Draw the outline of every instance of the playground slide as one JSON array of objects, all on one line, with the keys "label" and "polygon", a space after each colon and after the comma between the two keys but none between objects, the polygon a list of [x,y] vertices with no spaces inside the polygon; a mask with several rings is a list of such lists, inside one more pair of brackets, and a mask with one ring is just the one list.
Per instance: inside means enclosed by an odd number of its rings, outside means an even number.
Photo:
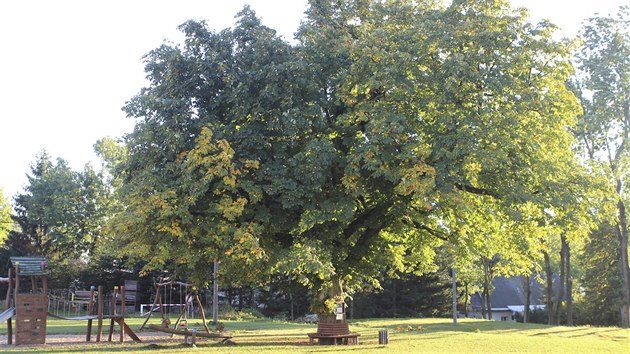
[{"label": "playground slide", "polygon": [[6,321],[10,318],[12,318],[15,314],[15,308],[13,307],[7,308],[4,312],[0,313],[0,323],[2,323]]}]

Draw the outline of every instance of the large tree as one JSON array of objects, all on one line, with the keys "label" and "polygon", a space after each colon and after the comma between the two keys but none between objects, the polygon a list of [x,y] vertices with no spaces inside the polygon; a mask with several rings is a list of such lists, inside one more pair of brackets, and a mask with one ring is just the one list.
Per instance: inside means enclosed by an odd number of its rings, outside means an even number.
[{"label": "large tree", "polygon": [[605,224],[592,233],[585,245],[582,257],[578,258],[578,262],[583,270],[580,280],[583,296],[576,305],[578,314],[577,323],[582,324],[588,324],[602,326],[612,326],[620,324],[621,313],[619,309],[622,305],[624,296],[621,275],[619,271],[619,248],[614,225]]},{"label": "large tree", "polygon": [[107,216],[106,192],[101,175],[88,166],[81,172],[73,171],[63,159],[52,160],[46,152],[42,152],[31,166],[31,172],[28,176],[28,182],[23,192],[17,194],[15,198],[15,214],[12,218],[18,227],[9,234],[8,244],[11,255],[38,255],[46,257],[53,265],[63,265],[67,271],[55,273],[61,283],[74,280],[68,267],[74,264],[80,264],[93,251],[95,242],[102,235],[102,227]]},{"label": "large tree", "polygon": [[604,174],[608,182],[606,190],[608,195],[605,199],[609,205],[604,205],[602,211],[612,209],[610,223],[615,226],[619,249],[619,267],[621,275],[624,298],[621,307],[621,323],[624,328],[630,326],[630,271],[628,257],[627,187],[628,163],[630,156],[630,15],[627,8],[621,8],[616,17],[602,16],[589,19],[585,24],[581,34],[583,45],[578,55],[584,112],[576,133],[592,166],[593,176]]},{"label": "large tree", "polygon": [[287,273],[320,291],[322,307],[343,298],[343,291],[377,280],[384,272],[433,270],[434,247],[458,235],[444,227],[449,210],[469,194],[493,198],[503,209],[530,200],[542,208],[561,203],[553,193],[567,184],[564,174],[571,164],[569,127],[579,105],[563,83],[570,72],[568,45],[551,40],[553,28],[547,24],[529,25],[525,12],[511,10],[506,1],[456,1],[444,10],[438,1],[312,1],[297,36],[298,45],[291,45],[279,38],[246,7],[239,15],[235,28],[214,33],[202,22],[188,22],[180,27],[187,37],[182,46],[163,45],[146,56],[146,69],[151,84],[129,102],[126,112],[139,121],[127,140],[129,155],[125,163],[123,193],[127,208],[115,221],[128,254],[147,261],[147,268],[168,267],[190,273],[200,284],[208,282],[207,270],[214,259],[250,267],[252,276],[265,269]]}]

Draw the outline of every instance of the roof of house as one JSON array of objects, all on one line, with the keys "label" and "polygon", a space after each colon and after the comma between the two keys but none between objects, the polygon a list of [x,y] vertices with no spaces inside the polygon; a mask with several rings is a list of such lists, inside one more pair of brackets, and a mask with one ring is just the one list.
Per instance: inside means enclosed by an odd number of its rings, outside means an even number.
[{"label": "roof of house", "polygon": [[[501,276],[495,278],[493,282],[494,290],[490,296],[492,309],[497,309],[502,308],[507,309],[511,306],[524,306],[525,304],[524,277],[518,276],[508,278]],[[543,305],[543,286],[537,281],[532,278],[530,288],[531,290],[530,305]],[[477,308],[481,307],[481,295],[477,293],[471,296],[471,305],[473,308]]]}]

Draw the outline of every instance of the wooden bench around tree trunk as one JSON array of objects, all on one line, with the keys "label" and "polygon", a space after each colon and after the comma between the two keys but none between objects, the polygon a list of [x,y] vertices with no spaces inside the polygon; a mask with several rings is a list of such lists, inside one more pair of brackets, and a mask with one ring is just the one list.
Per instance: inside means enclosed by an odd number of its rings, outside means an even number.
[{"label": "wooden bench around tree trunk", "polygon": [[310,344],[314,344],[314,339],[318,339],[318,344],[322,345],[325,344],[335,344],[333,345],[342,344],[358,344],[359,333],[351,332],[349,330],[348,323],[342,322],[331,322],[329,323],[323,322],[318,323],[318,329],[316,333],[309,333]]}]

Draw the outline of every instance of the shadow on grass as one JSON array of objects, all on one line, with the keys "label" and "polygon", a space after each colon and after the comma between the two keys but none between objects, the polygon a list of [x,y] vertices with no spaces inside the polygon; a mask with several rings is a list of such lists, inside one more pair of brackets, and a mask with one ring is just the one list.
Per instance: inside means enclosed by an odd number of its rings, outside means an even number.
[{"label": "shadow on grass", "polygon": [[[532,334],[532,336],[541,336],[555,334],[559,335],[562,334],[569,334],[575,332],[581,332],[586,330],[590,330],[588,328],[580,327],[561,327],[563,328],[553,331],[547,331],[540,333]],[[592,330],[591,328],[591,332],[587,333],[580,334],[576,334],[571,336],[566,336],[569,337],[576,337],[590,335],[597,335],[603,331]]]}]

